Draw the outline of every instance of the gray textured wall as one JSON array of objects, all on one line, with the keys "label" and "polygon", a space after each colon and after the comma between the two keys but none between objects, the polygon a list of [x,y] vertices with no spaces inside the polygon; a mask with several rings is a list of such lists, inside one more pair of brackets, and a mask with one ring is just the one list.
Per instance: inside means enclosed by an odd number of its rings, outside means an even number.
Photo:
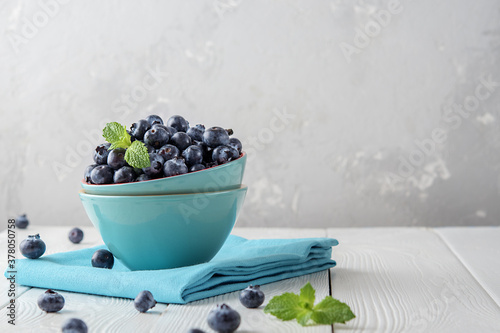
[{"label": "gray textured wall", "polygon": [[465,1],[257,1],[235,0],[187,1],[26,1],[3,1],[0,5],[0,80],[1,210],[3,218],[27,211],[32,223],[71,225],[89,224],[77,195],[85,166],[91,163],[91,148],[101,141],[97,136],[105,121],[114,120],[127,125],[159,109],[165,116],[179,112],[192,122],[232,127],[250,154],[245,179],[250,188],[238,226],[281,226],[498,225],[500,216],[500,112],[500,2],[495,0]]}]

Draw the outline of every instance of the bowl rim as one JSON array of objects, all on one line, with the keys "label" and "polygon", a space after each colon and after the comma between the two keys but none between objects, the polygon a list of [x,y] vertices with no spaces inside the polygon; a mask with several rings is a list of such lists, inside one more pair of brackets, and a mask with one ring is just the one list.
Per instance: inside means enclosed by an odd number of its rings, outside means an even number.
[{"label": "bowl rim", "polygon": [[80,182],[82,187],[92,188],[115,187],[123,187],[125,186],[130,187],[139,186],[135,184],[154,183],[164,181],[168,179],[176,178],[177,179],[193,174],[205,171],[217,169],[221,169],[230,165],[234,162],[239,161],[245,159],[247,155],[246,152],[242,151],[239,158],[236,159],[227,163],[196,171],[184,174],[148,180],[137,182],[136,181],[127,183],[109,184],[92,184],[85,182],[83,178]]},{"label": "bowl rim", "polygon": [[237,188],[227,190],[207,192],[188,193],[166,194],[161,194],[127,195],[114,195],[92,194],[86,193],[84,189],[80,189],[78,193],[80,197],[113,199],[117,198],[126,199],[135,199],[152,197],[153,198],[159,198],[166,197],[175,199],[175,197],[198,196],[209,196],[221,194],[246,190],[248,189],[248,186],[244,184],[239,184],[241,185]]}]

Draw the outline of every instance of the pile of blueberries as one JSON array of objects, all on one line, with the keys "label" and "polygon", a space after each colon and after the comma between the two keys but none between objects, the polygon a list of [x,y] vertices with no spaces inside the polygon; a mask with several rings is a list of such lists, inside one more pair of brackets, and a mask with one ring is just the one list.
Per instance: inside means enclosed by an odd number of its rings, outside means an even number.
[{"label": "pile of blueberries", "polygon": [[198,124],[193,127],[189,127],[189,122],[179,115],[174,115],[164,124],[162,118],[157,115],[150,115],[146,119],[142,119],[133,124],[128,132],[132,141],[138,140],[144,143],[148,151],[151,165],[145,169],[133,168],[124,160],[126,149],[120,148],[109,150],[110,144],[106,143],[97,146],[93,157],[95,164],[88,166],[85,171],[84,178],[85,182],[92,184],[126,183],[136,181],[141,181],[184,174],[201,170],[229,162],[240,157],[242,150],[242,143],[236,138],[229,137],[234,133],[231,129],[226,130],[220,127],[211,127],[206,130],[204,125]]}]

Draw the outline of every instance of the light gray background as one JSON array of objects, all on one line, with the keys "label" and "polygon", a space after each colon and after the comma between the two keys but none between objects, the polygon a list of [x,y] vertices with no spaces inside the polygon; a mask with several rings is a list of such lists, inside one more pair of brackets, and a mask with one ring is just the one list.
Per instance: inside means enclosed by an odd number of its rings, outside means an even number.
[{"label": "light gray background", "polygon": [[[500,82],[500,2],[493,0],[469,1],[404,1],[395,7],[387,1],[265,1],[234,0],[190,1],[26,1],[3,1],[0,5],[0,79],[1,211],[4,221],[24,211],[35,224],[90,225],[77,195],[85,166],[92,163],[91,150],[98,143],[103,121],[113,120],[128,125],[154,111],[167,118],[172,114],[183,114],[190,122],[231,127],[250,153],[244,182],[249,185],[248,196],[237,226],[280,226],[291,227],[423,225],[499,225],[500,153],[500,85],[490,82]],[[448,112],[453,105],[471,103],[466,116]],[[425,155],[415,142],[430,142],[434,130],[438,135],[438,141],[428,145]],[[159,83],[155,85],[151,72],[156,70]],[[371,36],[363,38],[359,31],[367,31]],[[281,121],[277,114],[291,115]],[[349,46],[355,53],[344,54]]]}]

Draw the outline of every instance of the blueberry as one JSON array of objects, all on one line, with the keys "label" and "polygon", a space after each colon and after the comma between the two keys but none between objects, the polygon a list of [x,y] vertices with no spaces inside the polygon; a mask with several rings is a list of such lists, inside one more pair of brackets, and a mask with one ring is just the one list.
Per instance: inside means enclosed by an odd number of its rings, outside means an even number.
[{"label": "blueberry", "polygon": [[146,290],[140,292],[137,296],[134,301],[134,306],[138,311],[143,313],[147,311],[155,306],[157,302],[155,300],[151,292]]},{"label": "blueberry", "polygon": [[83,238],[84,234],[82,230],[76,227],[69,232],[68,237],[71,242],[76,244],[81,242]]},{"label": "blueberry", "polygon": [[91,261],[93,267],[110,269],[113,267],[114,263],[114,258],[112,254],[112,253],[105,249],[98,249],[93,255]]},{"label": "blueberry", "polygon": [[162,118],[157,115],[149,115],[146,119],[146,120],[151,126],[155,124],[159,124],[163,125],[163,121]]},{"label": "blueberry", "polygon": [[26,239],[21,242],[19,247],[22,255],[30,259],[37,259],[45,253],[46,247],[45,243],[40,238],[39,234],[34,235],[29,235]]},{"label": "blueberry", "polygon": [[216,148],[215,148],[212,153],[212,160],[218,163],[219,164],[223,164],[235,159],[239,157],[238,151],[235,149],[231,147],[227,146],[220,146]]},{"label": "blueberry", "polygon": [[189,128],[189,122],[183,118],[184,117],[177,115],[173,115],[175,116],[170,117],[167,122],[167,126],[173,127],[174,128],[179,132],[186,132]]},{"label": "blueberry", "polygon": [[46,312],[58,312],[64,307],[65,303],[64,297],[60,294],[50,289],[47,290],[47,291],[39,296],[37,300],[38,307],[42,310]]},{"label": "blueberry", "polygon": [[207,151],[210,149],[206,144],[201,141],[199,141],[193,140],[192,144],[201,148],[203,153],[203,161],[211,161],[211,152]]},{"label": "blueberry", "polygon": [[205,331],[202,331],[204,330],[194,328],[193,330],[193,328],[191,329],[186,333],[205,333]]},{"label": "blueberry", "polygon": [[216,162],[206,162],[205,165],[206,168],[209,168],[217,166],[219,164]]},{"label": "blueberry", "polygon": [[204,131],[203,138],[203,142],[208,146],[213,148],[217,147],[221,145],[227,145],[229,142],[229,136],[226,130],[220,127],[212,127]]},{"label": "blueberry", "polygon": [[143,172],[147,175],[153,178],[162,175],[164,160],[162,156],[156,153],[150,153],[149,156],[150,162],[150,166],[145,168],[143,168]]},{"label": "blueberry", "polygon": [[189,168],[189,172],[193,172],[198,171],[205,169],[205,166],[202,164],[196,164],[194,165]]},{"label": "blueberry", "polygon": [[171,137],[176,133],[178,132],[175,128],[168,126],[159,124],[155,124],[151,127],[154,128],[161,128],[165,129],[168,133],[170,138]]},{"label": "blueberry", "polygon": [[87,326],[83,320],[76,318],[70,318],[63,323],[62,330],[63,333],[86,333],[89,331],[88,330]]},{"label": "blueberry", "polygon": [[130,132],[132,136],[133,136],[138,140],[143,140],[145,134],[147,130],[149,130],[151,127],[150,123],[146,120],[142,119],[137,122],[132,124],[130,128]]},{"label": "blueberry", "polygon": [[203,140],[203,134],[205,130],[205,126],[201,124],[198,124],[193,127],[189,128],[186,133],[190,136],[192,140],[201,141]]},{"label": "blueberry", "polygon": [[192,145],[188,147],[182,152],[182,155],[185,160],[186,165],[188,166],[192,166],[196,164],[199,164],[203,162],[203,151],[199,146],[195,145]]},{"label": "blueberry", "polygon": [[99,165],[105,164],[107,163],[107,159],[109,152],[108,148],[112,145],[109,143],[104,143],[98,146],[97,146],[94,152],[93,158],[96,164],[101,164]]},{"label": "blueberry", "polygon": [[165,145],[158,150],[158,154],[162,156],[165,162],[166,161],[180,156],[180,152],[178,148],[175,146],[170,144],[166,144],[168,145]]},{"label": "blueberry", "polygon": [[228,146],[232,147],[237,150],[240,155],[242,150],[242,145],[239,139],[235,138],[230,138],[229,141]]},{"label": "blueberry", "polygon": [[235,331],[239,326],[241,322],[241,318],[238,312],[233,309],[225,304],[217,305],[216,309],[211,310],[207,318],[208,326],[219,333],[230,333]]},{"label": "blueberry", "polygon": [[92,183],[91,178],[91,173],[93,169],[97,166],[98,166],[97,164],[93,164],[88,166],[87,167],[84,174],[84,181],[87,183]]},{"label": "blueberry", "polygon": [[143,171],[142,169],[143,168],[135,168],[133,169],[136,176],[139,176],[145,173]]},{"label": "blueberry", "polygon": [[91,179],[92,183],[97,184],[110,184],[113,182],[113,178],[114,170],[110,167],[107,165],[99,165],[92,170],[91,175]]},{"label": "blueberry", "polygon": [[153,153],[157,150],[152,146],[147,144],[145,144],[146,149],[147,147],[148,153]]},{"label": "blueberry", "polygon": [[239,297],[240,302],[246,307],[249,308],[257,308],[261,305],[262,305],[265,299],[265,297],[264,293],[260,290],[260,286],[258,285],[252,286],[254,285],[249,285],[248,287],[240,292]]},{"label": "blueberry", "polygon": [[177,147],[181,151],[185,149],[191,145],[192,144],[192,140],[191,139],[186,133],[182,132],[176,132],[170,139],[170,144],[171,144]]},{"label": "blueberry", "polygon": [[26,214],[22,214],[24,215],[21,215],[15,219],[15,226],[20,229],[24,229],[28,226],[29,222],[29,221],[26,216]]},{"label": "blueberry", "polygon": [[136,174],[133,168],[129,166],[124,166],[114,172],[113,181],[115,183],[125,183],[132,182],[136,179]]},{"label": "blueberry", "polygon": [[133,133],[129,130],[127,130],[127,132],[130,136],[131,143],[132,142],[133,142],[137,140],[132,134]]},{"label": "blueberry", "polygon": [[149,176],[145,174],[142,174],[138,176],[136,180],[137,181],[143,181],[149,180],[153,179]]},{"label": "blueberry", "polygon": [[163,169],[164,173],[166,177],[178,175],[182,174],[186,174],[188,171],[188,169],[183,159],[181,158],[174,158],[165,162]]},{"label": "blueberry", "polygon": [[144,143],[151,146],[156,149],[160,148],[164,145],[169,141],[170,137],[169,133],[164,128],[158,127],[154,127],[156,128],[152,128],[145,133],[144,138]]},{"label": "blueberry", "polygon": [[109,154],[107,159],[107,163],[111,168],[115,169],[115,170],[127,165],[127,164],[124,157],[125,157],[126,150],[122,148],[118,148],[111,150]]}]

